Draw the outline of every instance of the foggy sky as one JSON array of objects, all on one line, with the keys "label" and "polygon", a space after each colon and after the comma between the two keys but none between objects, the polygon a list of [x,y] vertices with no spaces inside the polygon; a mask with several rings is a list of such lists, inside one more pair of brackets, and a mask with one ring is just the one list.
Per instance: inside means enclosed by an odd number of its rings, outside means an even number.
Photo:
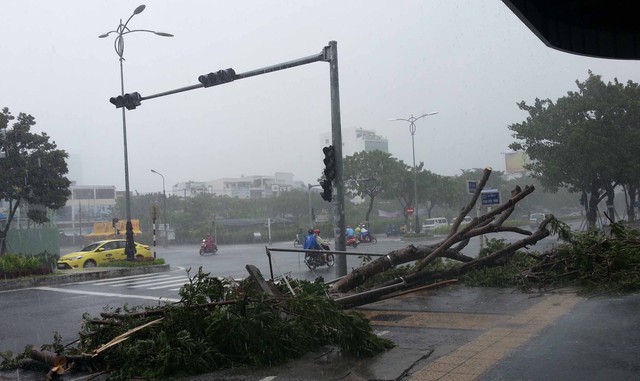
[{"label": "foggy sky", "polygon": [[[113,34],[104,40],[97,36],[117,28],[120,19],[126,20],[137,6],[144,3],[148,7],[130,21],[130,29],[147,29],[175,34],[171,39],[147,33],[133,33],[125,36],[124,67],[125,92],[138,91],[144,96],[196,84],[199,75],[228,68],[243,72],[316,54],[333,39],[338,43],[342,128],[357,127],[371,129],[388,138],[391,154],[411,165],[411,137],[408,124],[387,120],[436,111],[440,113],[417,121],[415,140],[416,161],[424,161],[427,169],[442,175],[458,175],[461,169],[490,167],[504,171],[504,154],[513,140],[507,126],[527,118],[515,105],[522,99],[530,103],[537,97],[556,99],[575,89],[575,80],[585,80],[589,69],[606,80],[639,81],[638,62],[588,58],[555,51],[547,47],[499,0],[311,1],[146,1],[21,0],[3,2],[0,29],[0,107],[8,107],[16,117],[20,111],[36,117],[35,132],[44,131],[82,167],[82,185],[112,185],[124,190],[122,114],[107,99],[120,93],[120,74]],[[175,182],[291,172],[304,183],[315,183],[322,170],[321,133],[330,131],[329,64],[318,62],[296,68],[146,101],[127,115],[130,188],[141,193],[162,191],[162,181],[150,168],[165,175],[167,192]]]}]

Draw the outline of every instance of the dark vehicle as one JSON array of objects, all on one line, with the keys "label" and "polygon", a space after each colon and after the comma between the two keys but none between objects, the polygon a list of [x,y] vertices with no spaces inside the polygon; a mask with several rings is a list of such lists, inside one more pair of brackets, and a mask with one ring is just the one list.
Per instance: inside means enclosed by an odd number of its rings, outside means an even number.
[{"label": "dark vehicle", "polygon": [[[316,268],[321,266],[325,266],[332,267],[335,262],[335,256],[331,253],[323,253],[319,251],[309,251],[305,252],[305,256],[304,261],[307,266],[310,270],[314,270]],[[321,244],[322,250],[329,251],[330,247],[327,245]]]},{"label": "dark vehicle", "polygon": [[365,243],[370,243],[374,244],[377,243],[377,239],[368,231],[365,232],[360,234],[360,242]]},{"label": "dark vehicle", "polygon": [[203,239],[201,245],[199,252],[200,255],[202,256],[206,254],[216,254],[218,250],[216,243],[212,241],[208,241],[205,239]]}]

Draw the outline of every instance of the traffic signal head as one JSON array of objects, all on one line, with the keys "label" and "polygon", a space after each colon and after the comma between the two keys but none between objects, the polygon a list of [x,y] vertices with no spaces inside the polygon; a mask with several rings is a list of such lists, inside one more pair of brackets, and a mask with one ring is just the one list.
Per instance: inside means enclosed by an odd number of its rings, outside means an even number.
[{"label": "traffic signal head", "polygon": [[335,152],[334,147],[331,145],[323,148],[323,152],[325,157],[323,160],[325,166],[324,173],[325,178],[332,181],[336,179],[336,165]]},{"label": "traffic signal head", "polygon": [[330,202],[332,201],[332,183],[330,180],[326,179],[321,181],[321,186],[323,190],[321,193],[321,196],[323,200]]},{"label": "traffic signal head", "polygon": [[110,103],[114,104],[118,108],[126,107],[129,110],[135,109],[137,106],[141,105],[141,95],[137,92],[133,92],[135,93],[130,93],[110,98]]},{"label": "traffic signal head", "polygon": [[236,75],[235,71],[231,68],[224,70],[220,70],[214,73],[210,73],[205,75],[202,75],[198,77],[199,82],[203,84],[205,88],[230,82],[234,81],[236,79]]}]

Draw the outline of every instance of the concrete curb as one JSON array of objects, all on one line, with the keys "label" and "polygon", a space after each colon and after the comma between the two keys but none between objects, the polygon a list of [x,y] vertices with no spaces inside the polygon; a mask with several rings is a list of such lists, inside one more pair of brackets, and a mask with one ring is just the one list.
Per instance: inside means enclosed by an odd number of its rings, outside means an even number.
[{"label": "concrete curb", "polygon": [[49,285],[56,285],[93,280],[154,273],[169,271],[170,265],[166,264],[160,265],[138,267],[110,267],[86,269],[60,270],[56,270],[53,274],[41,276],[25,277],[13,279],[0,280],[0,291],[12,290]]}]

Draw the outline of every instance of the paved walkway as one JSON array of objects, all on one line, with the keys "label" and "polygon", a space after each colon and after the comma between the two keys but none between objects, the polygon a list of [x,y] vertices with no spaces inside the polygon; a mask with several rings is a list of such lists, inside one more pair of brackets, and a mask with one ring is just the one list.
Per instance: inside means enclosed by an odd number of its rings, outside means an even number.
[{"label": "paved walkway", "polygon": [[[474,380],[506,357],[514,349],[529,341],[533,337],[541,333],[543,329],[554,323],[557,319],[571,310],[581,299],[573,294],[564,294],[545,297],[537,304],[509,318],[505,318],[494,322],[491,327],[475,339],[461,346],[450,353],[437,359],[411,375],[409,380],[422,381],[469,381]],[[486,324],[476,324],[473,320],[462,329],[483,329]]]}]

